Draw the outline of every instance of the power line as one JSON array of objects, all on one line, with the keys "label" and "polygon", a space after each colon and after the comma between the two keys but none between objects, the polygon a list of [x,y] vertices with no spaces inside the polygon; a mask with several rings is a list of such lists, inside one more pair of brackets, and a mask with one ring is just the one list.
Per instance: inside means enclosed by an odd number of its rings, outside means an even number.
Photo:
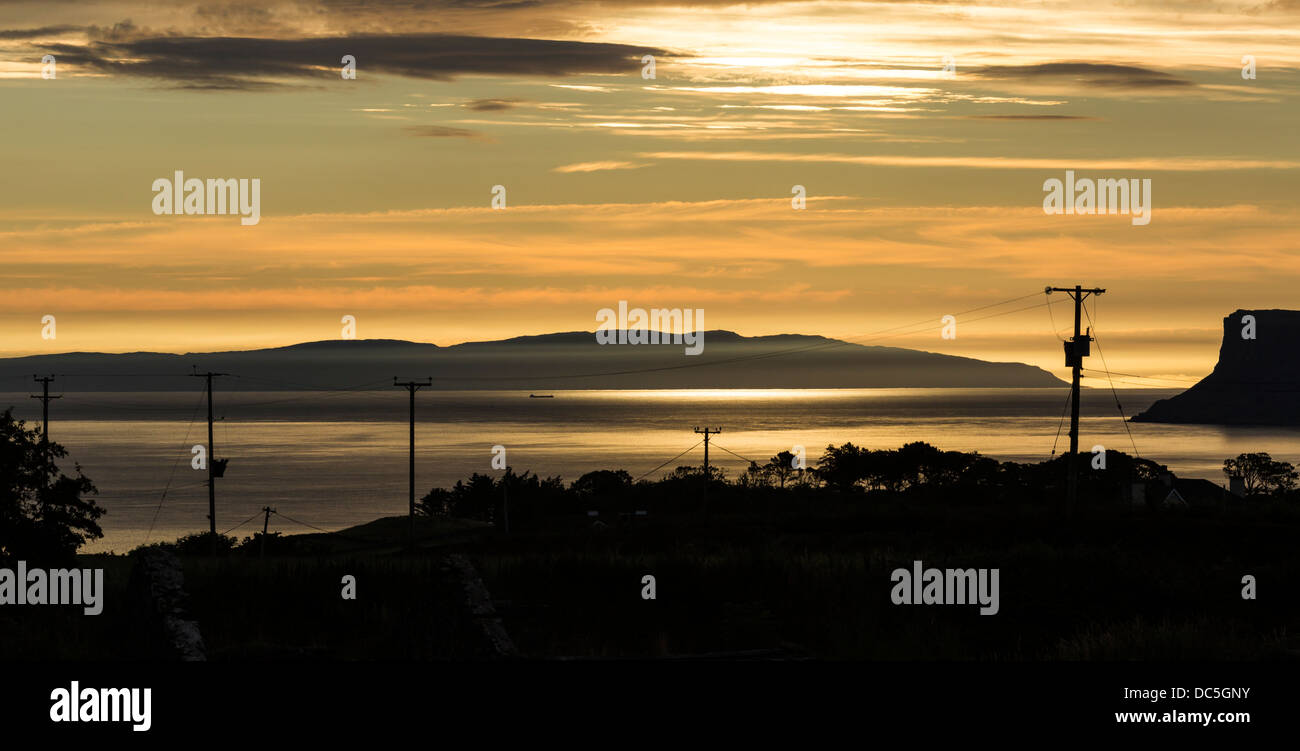
[{"label": "power line", "polygon": [[[1118,372],[1100,369],[1082,368],[1086,372],[1101,373],[1108,376],[1117,376],[1150,380],[1185,383],[1199,383],[1201,379],[1186,379],[1144,376],[1136,374]],[[1104,361],[1102,366],[1106,367]]]},{"label": "power line", "polygon": [[[688,369],[764,359],[828,348],[856,345],[879,340],[919,334],[942,326],[933,323],[933,317],[838,340],[818,342],[774,351],[701,362],[684,363],[676,365],[609,371],[525,376],[434,376],[431,380],[487,381],[537,381],[618,376]],[[379,381],[344,387],[320,387],[252,376],[228,374],[241,379],[294,386],[305,390],[350,393],[359,393],[385,382]],[[953,316],[961,316],[1009,304],[1037,296],[1036,292],[956,312]],[[112,373],[72,373],[58,375],[72,377],[168,377],[180,375],[175,373],[130,374]],[[981,321],[1034,309],[1040,306],[1035,304],[970,319],[967,323]],[[309,396],[296,396],[283,399],[246,403],[238,406],[257,406],[313,398]],[[1054,301],[1047,301],[1046,306],[1061,304]],[[904,331],[918,327],[923,327],[912,331]]]},{"label": "power line", "polygon": [[[993,303],[981,306],[953,314],[955,316],[959,316],[1015,302],[1037,296],[1038,292],[1009,299],[997,303]],[[873,336],[877,334],[883,334],[905,328],[909,328],[920,325],[926,325],[933,328],[933,318],[931,317],[920,321],[870,333],[862,336]],[[861,337],[849,337],[850,341],[855,338]]]},{"label": "power line", "polygon": [[[270,512],[289,521],[325,534],[331,535],[335,539],[364,545],[374,549],[381,549],[387,547],[387,543],[379,543],[377,546],[375,540],[346,535],[338,531],[331,531],[323,528],[288,516],[272,508],[268,513],[268,519]],[[263,512],[267,512],[267,508],[263,507]]]},{"label": "power line", "polygon": [[1045,306],[1048,312],[1053,334],[1058,340],[1064,342],[1064,338],[1059,334],[1059,328],[1055,325],[1054,314],[1051,307],[1052,302],[1049,295],[1044,294],[1044,300]]},{"label": "power line", "polygon": [[[69,403],[70,408],[85,406],[94,407],[98,409],[104,409],[154,413],[183,412],[184,406],[146,406],[142,404],[116,404],[93,401],[86,401],[77,395],[74,402]],[[77,392],[81,393],[94,393],[92,392]]]},{"label": "power line", "polygon": [[[52,376],[59,378],[76,378],[83,377],[106,378],[116,377],[135,378],[155,378],[178,377],[184,376],[189,374],[175,372],[157,373],[90,373],[79,372],[75,373],[53,373]],[[20,374],[15,373],[13,374],[0,374],[0,377],[18,377]]]},{"label": "power line", "polygon": [[231,532],[256,518],[257,516],[263,513],[260,511],[247,519],[222,533],[221,532],[222,536],[228,535]]},{"label": "power line", "polygon": [[[1127,385],[1146,390],[1168,389],[1173,387],[1157,385],[1149,383],[1136,381],[1131,381],[1120,378],[1114,381],[1121,384]],[[1101,380],[1099,376],[1085,375],[1083,377],[1087,379],[1092,379]]]},{"label": "power line", "polygon": [[758,460],[752,459],[747,456],[742,456],[728,448],[724,446],[718,446],[718,444],[714,443],[714,448],[722,448],[722,450],[736,457],[736,459],[743,459],[751,464],[758,464]]},{"label": "power line", "polygon": [[328,535],[335,539],[359,544],[372,549],[381,549],[387,547],[387,543],[380,542],[377,546],[375,540],[346,535],[338,531],[331,531],[323,528],[288,516],[272,508],[264,507],[262,511],[267,513],[269,522],[269,514],[274,514],[286,520]]},{"label": "power line", "polygon": [[[1129,438],[1135,457],[1141,458],[1132,435],[1130,425],[1125,415],[1112,381],[1110,381],[1110,387],[1116,406]],[[1090,332],[1093,337],[1093,341],[1097,343],[1098,351],[1103,363],[1103,367],[1108,369],[1102,348],[1095,334],[1096,330],[1096,325],[1092,315],[1088,311],[1086,304],[1083,309],[1088,319]],[[1093,304],[1094,310],[1098,302],[1094,296]]]},{"label": "power line", "polygon": [[[206,485],[206,480],[196,482],[176,485],[171,485],[169,489],[181,490]],[[167,488],[161,487],[135,490],[130,492],[140,494],[153,494],[162,492]]]},{"label": "power line", "polygon": [[[922,321],[837,340],[820,342],[768,352],[737,356],[715,360],[646,368],[567,374],[537,375],[525,377],[517,376],[435,376],[432,380],[507,381],[527,380],[532,381],[617,376],[680,370],[764,359],[826,348],[859,345],[865,342],[923,333],[927,330],[941,328],[942,324],[936,325],[930,317]],[[953,314],[960,316],[1036,296],[1039,292],[981,306]],[[967,322],[980,321],[1038,308],[1038,303],[1029,306],[978,317]],[[892,332],[917,326],[925,326],[915,331]],[[1049,304],[1059,304],[1054,301]]]},{"label": "power line", "polygon": [[[821,348],[851,345],[919,334],[929,330],[942,329],[942,324],[938,325],[933,324],[931,319],[925,323],[925,327],[914,331],[905,331],[884,336],[872,334],[850,337],[846,339],[816,344],[794,349],[741,357],[733,359],[762,359],[768,357]],[[970,319],[964,323],[977,322],[1029,310],[1036,309],[1038,304],[1027,306]],[[1050,304],[1064,304],[1064,301],[1054,301]],[[715,364],[728,361],[724,360],[707,364]],[[962,316],[966,313],[958,313],[954,316]],[[910,328],[920,324],[910,324]]]},{"label": "power line", "polygon": [[1066,389],[1067,394],[1058,426],[1058,430],[1052,448],[1051,456],[1055,457],[1060,435],[1073,394],[1071,389]]},{"label": "power line", "polygon": [[255,381],[266,383],[293,386],[300,390],[313,391],[328,391],[343,390],[387,383],[387,380],[379,380],[354,386],[338,387],[322,386],[257,376],[252,376],[236,374],[231,375],[242,380]]},{"label": "power line", "polygon": [[[323,387],[286,381],[250,376],[235,375],[234,377],[244,380],[261,382],[292,386],[300,390],[316,392],[329,392],[319,398],[327,398],[349,394],[384,398],[379,394],[368,394],[364,392],[383,384],[387,384],[387,380],[381,380],[341,387]],[[298,401],[315,398],[312,394],[254,402],[233,403],[237,407],[261,406]]]},{"label": "power line", "polygon": [[669,459],[645,473],[633,479],[634,483],[657,471],[667,465],[685,455],[703,443],[703,439],[702,439],[694,444],[689,448],[677,455]]},{"label": "power line", "polygon": [[316,526],[290,517],[280,512],[274,510],[271,512],[289,521],[327,534],[334,534],[327,530]]},{"label": "power line", "polygon": [[[182,451],[177,457],[173,464],[159,501],[147,532],[144,544],[148,543],[173,479],[177,467],[182,457],[186,452],[187,447],[183,446]],[[188,437],[196,420],[199,408],[203,401],[203,392],[200,392],[200,400],[195,404],[184,439],[182,444],[188,444]]]}]

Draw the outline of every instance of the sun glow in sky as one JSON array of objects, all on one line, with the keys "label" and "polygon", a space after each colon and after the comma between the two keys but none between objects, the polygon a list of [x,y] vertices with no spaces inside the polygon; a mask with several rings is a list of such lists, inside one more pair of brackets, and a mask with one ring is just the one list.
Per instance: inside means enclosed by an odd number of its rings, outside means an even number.
[{"label": "sun glow in sky", "polygon": [[[160,4],[140,2],[0,2],[0,91],[6,130],[0,151],[9,178],[0,184],[0,355],[72,351],[208,351],[338,338],[342,315],[356,316],[358,337],[453,342],[596,328],[595,311],[627,299],[632,306],[703,308],[710,327],[746,334],[803,333],[1039,365],[1059,373],[1069,311],[1040,297],[963,317],[962,311],[1064,285],[1105,286],[1094,322],[1112,370],[1148,376],[1198,378],[1214,364],[1223,317],[1237,308],[1297,308],[1300,169],[1300,6],[1293,2],[1070,2],[882,3],[623,0],[619,2],[218,2]],[[177,170],[199,178],[260,178],[262,221],[246,228],[233,217],[155,216],[151,183]],[[1127,216],[1046,215],[1043,182],[1068,170],[1087,177],[1152,179],[1152,222],[1134,227]],[[958,314],[958,338],[940,338],[940,318]],[[57,316],[58,340],[41,340],[41,317]],[[357,57],[356,81],[338,75],[343,54]],[[507,209],[490,208],[496,185],[507,188]],[[806,189],[806,209],[791,207],[793,186]],[[43,78],[45,54],[55,56],[57,77]],[[1255,58],[1256,78],[1242,78],[1244,56]],[[875,334],[930,318],[934,326]],[[654,56],[654,78],[645,77],[644,55]]]}]

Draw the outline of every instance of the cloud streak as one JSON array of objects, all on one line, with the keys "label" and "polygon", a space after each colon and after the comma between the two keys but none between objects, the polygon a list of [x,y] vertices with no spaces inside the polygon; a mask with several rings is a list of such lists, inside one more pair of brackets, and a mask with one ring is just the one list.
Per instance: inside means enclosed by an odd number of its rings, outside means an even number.
[{"label": "cloud streak", "polygon": [[432,125],[423,126],[407,126],[402,129],[409,135],[416,137],[437,138],[461,138],[482,139],[486,137],[481,132],[461,128]]},{"label": "cloud streak", "polygon": [[278,39],[241,37],[158,37],[135,40],[46,45],[64,63],[110,74],[155,79],[186,88],[221,90],[255,89],[339,78],[340,60],[345,54],[356,57],[359,76],[378,74],[446,81],[468,74],[484,74],[550,77],[631,71],[644,54],[667,55],[663,49],[631,45],[560,40],[430,34],[354,35],[323,38]]},{"label": "cloud streak", "polygon": [[989,65],[973,68],[969,74],[986,79],[1014,79],[1019,80],[1066,79],[1085,86],[1094,87],[1133,89],[1156,89],[1194,87],[1195,83],[1163,72],[1131,65],[1069,61],[1065,62],[1051,62],[1027,65]]},{"label": "cloud streak", "polygon": [[625,161],[599,161],[597,162],[587,162],[570,164],[557,167],[551,170],[558,173],[584,173],[600,171],[621,170],[626,170],[642,168],[650,165],[642,163],[636,163]]},{"label": "cloud streak", "polygon": [[1300,168],[1300,160],[1282,159],[1242,159],[1227,157],[1144,157],[1122,158],[1074,157],[1000,157],[954,156],[858,155],[830,153],[795,153],[744,151],[715,152],[701,151],[656,151],[637,154],[645,159],[754,162],[838,163],[865,166],[926,168],[1007,169],[1039,169],[1050,170],[1075,169],[1197,172],[1237,170],[1272,169],[1288,170]]}]

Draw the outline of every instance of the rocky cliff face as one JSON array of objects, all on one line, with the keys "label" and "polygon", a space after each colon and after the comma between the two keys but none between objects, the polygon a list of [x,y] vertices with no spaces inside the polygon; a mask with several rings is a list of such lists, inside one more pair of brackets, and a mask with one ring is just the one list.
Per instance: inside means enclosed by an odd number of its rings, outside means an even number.
[{"label": "rocky cliff face", "polygon": [[1238,310],[1224,318],[1224,333],[1218,361],[1213,372],[1200,382],[1178,396],[1156,402],[1145,412],[1134,417],[1134,421],[1176,423],[1200,423],[1246,425],[1292,425],[1300,427],[1300,311],[1276,310]]}]

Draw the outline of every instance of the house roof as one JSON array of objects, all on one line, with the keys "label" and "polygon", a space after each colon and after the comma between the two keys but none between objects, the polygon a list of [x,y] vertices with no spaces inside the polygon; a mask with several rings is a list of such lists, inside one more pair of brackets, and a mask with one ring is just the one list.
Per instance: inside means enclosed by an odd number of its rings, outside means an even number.
[{"label": "house roof", "polygon": [[1218,485],[1208,480],[1196,478],[1177,479],[1166,500],[1170,499],[1176,491],[1179,497],[1190,505],[1216,504],[1221,500],[1225,491]]}]

